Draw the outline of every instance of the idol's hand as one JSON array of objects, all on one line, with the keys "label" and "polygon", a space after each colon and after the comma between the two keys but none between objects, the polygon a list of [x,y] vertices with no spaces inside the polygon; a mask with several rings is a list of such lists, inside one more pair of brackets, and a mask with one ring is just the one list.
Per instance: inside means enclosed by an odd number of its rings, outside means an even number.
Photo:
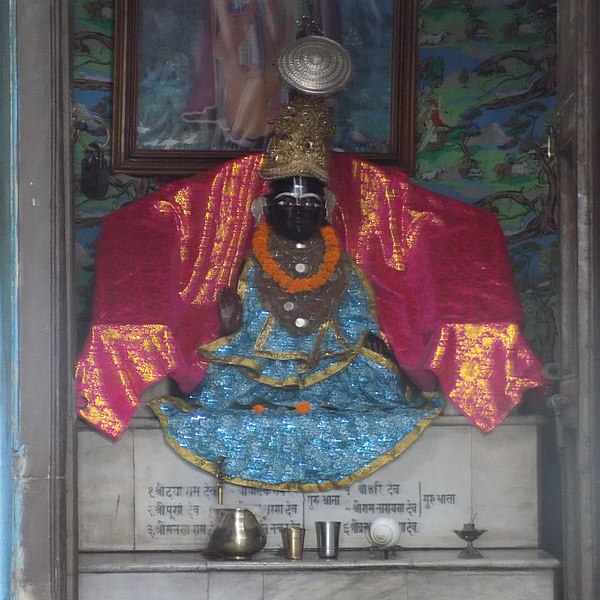
[{"label": "idol's hand", "polygon": [[399,378],[400,384],[406,399],[411,402],[420,397],[422,402],[419,390],[410,380],[398,363],[392,351],[384,341],[376,334],[370,332],[365,337],[363,344],[364,347],[384,357],[394,363],[398,369],[399,373]]},{"label": "idol's hand", "polygon": [[232,287],[226,287],[221,292],[219,296],[219,316],[221,324],[221,335],[229,335],[241,329],[243,312],[241,299]]},{"label": "idol's hand", "polygon": [[384,341],[377,335],[371,332],[365,336],[363,345],[365,348],[383,356],[397,365],[397,361],[393,353]]}]

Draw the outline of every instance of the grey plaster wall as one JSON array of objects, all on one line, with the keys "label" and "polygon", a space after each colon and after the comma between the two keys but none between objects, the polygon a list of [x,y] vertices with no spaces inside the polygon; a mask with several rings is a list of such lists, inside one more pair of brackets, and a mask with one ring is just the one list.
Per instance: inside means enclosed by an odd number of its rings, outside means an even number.
[{"label": "grey plaster wall", "polygon": [[70,281],[71,277],[70,148],[69,139],[70,121],[68,0],[54,0],[44,3],[28,0],[12,3],[11,22],[16,43],[17,146],[15,150],[17,212],[18,280],[18,368],[17,372],[18,413],[15,417],[13,464],[19,511],[21,539],[15,540],[14,551],[16,556],[11,598],[31,600],[65,599],[70,597],[68,582],[75,570],[67,551],[73,529],[69,497],[74,491],[68,459],[71,435],[71,372]]}]

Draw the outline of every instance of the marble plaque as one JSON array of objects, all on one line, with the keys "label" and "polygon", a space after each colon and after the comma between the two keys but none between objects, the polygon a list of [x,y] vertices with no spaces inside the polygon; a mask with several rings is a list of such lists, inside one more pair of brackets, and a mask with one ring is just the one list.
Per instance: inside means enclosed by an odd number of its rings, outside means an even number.
[{"label": "marble plaque", "polygon": [[208,577],[206,573],[123,573],[81,574],[79,578],[79,600],[193,600],[208,600]]},{"label": "marble plaque", "polygon": [[210,531],[210,508],[216,505],[217,490],[215,479],[212,475],[194,466],[177,455],[165,442],[161,432],[157,430],[135,430],[135,540],[136,550],[153,550],[176,549],[199,550],[205,547]]},{"label": "marble plaque", "polygon": [[247,600],[263,600],[263,574],[259,573],[239,572],[241,573],[223,572],[210,572],[208,580],[209,600],[230,600],[234,599]]},{"label": "marble plaque", "polygon": [[554,590],[552,573],[539,571],[521,572],[492,571],[485,573],[479,573],[463,570],[459,572],[440,571],[436,572],[429,572],[425,577],[423,573],[411,573],[408,577],[408,593],[407,600],[421,600],[425,598],[434,598],[438,600],[491,600],[552,600],[554,596]]},{"label": "marble plaque", "polygon": [[[267,549],[281,549],[280,529],[287,526],[306,527],[305,547],[316,548],[315,520],[336,520],[342,522],[340,546],[344,548],[364,548],[369,545],[365,533],[375,518],[387,517],[398,521],[402,531],[400,546],[407,548],[458,548],[463,544],[452,531],[475,518],[478,526],[488,530],[477,543],[481,547],[529,547],[537,545],[538,512],[537,505],[537,433],[535,425],[504,425],[486,436],[467,425],[457,425],[433,425],[402,455],[367,477],[350,486],[325,492],[303,493],[273,491],[224,484],[225,506],[242,506],[254,511],[268,536]],[[97,494],[95,477],[80,478],[82,549],[113,550],[133,548],[137,550],[200,550],[205,547],[212,529],[217,492],[215,477],[190,464],[168,447],[159,429],[133,428],[117,443],[107,442],[94,432],[80,432],[80,464],[82,473],[101,473],[103,489]],[[105,523],[113,517],[118,497],[121,505],[129,505],[128,513],[122,506],[118,522],[106,532]]]},{"label": "marble plaque", "polygon": [[515,536],[519,541],[519,545],[535,547],[538,543],[538,497],[537,446],[538,442],[535,427],[506,425],[497,429],[492,434],[484,435],[474,430],[472,434],[473,440],[473,510],[477,514],[476,521],[488,531],[478,540],[478,545],[484,547],[513,547]]},{"label": "marble plaque", "polygon": [[[316,547],[315,520],[342,520],[341,547],[356,548],[369,546],[366,536],[370,523],[378,517],[391,518],[399,522],[402,531],[400,544],[407,547],[450,546],[457,544],[449,532],[448,523],[460,522],[469,514],[471,484],[469,431],[464,428],[438,428],[430,429],[402,455],[382,468],[346,489],[317,494],[305,494],[305,509],[308,547]],[[452,453],[443,450],[450,447],[456,450]]]},{"label": "marble plaque", "polygon": [[134,550],[134,479],[133,456],[133,431],[127,431],[118,442],[111,441],[94,430],[79,431],[78,442],[78,519],[79,527],[78,536],[80,550],[87,551],[111,549],[118,550]]},{"label": "marble plaque", "polygon": [[305,522],[304,517],[304,497],[303,493],[268,490],[225,484],[224,488],[225,504],[232,506],[243,506],[249,508],[257,517],[267,535],[267,548],[282,548],[281,529],[285,527],[303,527]]},{"label": "marble plaque", "polygon": [[328,600],[342,598],[346,600],[406,600],[407,589],[406,585],[407,574],[399,571],[393,572],[378,571],[369,573],[361,572],[336,571],[327,573],[323,572],[301,573],[266,574],[264,580],[264,600],[304,600],[308,597],[312,600]]}]

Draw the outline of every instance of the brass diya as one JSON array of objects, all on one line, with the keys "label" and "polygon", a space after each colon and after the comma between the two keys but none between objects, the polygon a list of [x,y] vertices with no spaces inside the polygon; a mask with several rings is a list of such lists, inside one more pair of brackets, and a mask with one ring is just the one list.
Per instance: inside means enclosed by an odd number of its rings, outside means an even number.
[{"label": "brass diya", "polygon": [[458,558],[482,558],[483,556],[480,551],[473,546],[473,542],[477,540],[487,530],[483,529],[477,529],[472,521],[471,523],[464,523],[462,530],[452,530],[458,537],[467,543],[466,547],[459,553]]}]

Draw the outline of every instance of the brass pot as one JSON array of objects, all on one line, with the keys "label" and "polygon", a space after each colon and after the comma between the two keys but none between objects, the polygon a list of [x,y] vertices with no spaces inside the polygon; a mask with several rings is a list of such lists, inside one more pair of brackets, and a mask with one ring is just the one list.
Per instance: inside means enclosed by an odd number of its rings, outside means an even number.
[{"label": "brass pot", "polygon": [[210,537],[204,553],[209,557],[230,560],[246,560],[266,546],[267,537],[255,516],[249,509],[239,508],[215,508],[215,527]]}]

